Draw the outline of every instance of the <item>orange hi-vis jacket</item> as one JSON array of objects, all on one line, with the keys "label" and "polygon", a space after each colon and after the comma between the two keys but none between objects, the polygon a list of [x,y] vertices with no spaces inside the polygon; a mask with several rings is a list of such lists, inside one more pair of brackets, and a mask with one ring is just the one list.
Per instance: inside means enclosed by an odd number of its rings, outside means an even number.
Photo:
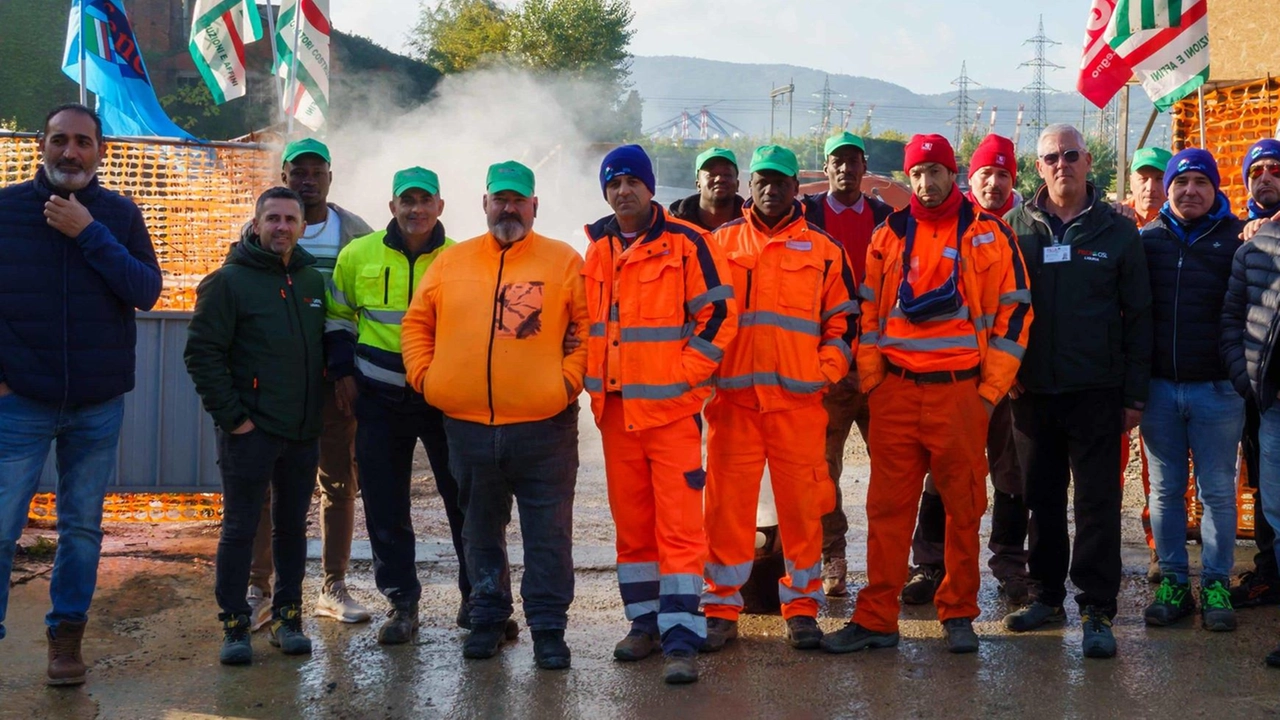
[{"label": "orange hi-vis jacket", "polygon": [[[863,392],[869,392],[885,378],[885,347],[893,347],[897,356],[914,356],[920,361],[905,369],[921,372],[940,370],[960,371],[969,368],[929,366],[930,361],[959,349],[976,348],[980,367],[979,395],[993,405],[1006,395],[1013,384],[1025,350],[1030,324],[1033,318],[1027,270],[1012,230],[1001,220],[963,198],[955,221],[950,226],[950,248],[954,246],[957,231],[960,239],[960,289],[964,304],[953,317],[941,317],[914,326],[898,306],[898,294],[903,275],[903,260],[910,207],[894,212],[875,232],[868,252],[867,277],[860,288],[862,333],[859,340],[857,362]],[[969,328],[966,333],[941,337],[927,327],[931,322]]]},{"label": "orange hi-vis jacket", "polygon": [[583,347],[566,356],[562,346],[570,322],[584,328],[587,318],[580,256],[569,244],[529,232],[525,238],[505,248],[489,233],[450,247],[431,264],[402,322],[401,343],[408,384],[449,417],[487,425],[502,425],[543,420],[562,412],[581,392],[587,352]]},{"label": "orange hi-vis jacket", "polygon": [[605,393],[620,392],[627,431],[657,427],[699,413],[711,392],[710,379],[738,328],[737,309],[724,256],[698,227],[671,217],[660,205],[653,203],[653,221],[642,234],[626,245],[614,216],[608,216],[585,228],[589,243],[583,268],[590,321],[587,343],[588,353],[585,383],[597,422],[603,417]]},{"label": "orange hi-vis jacket", "polygon": [[738,335],[729,345],[716,377],[717,391],[733,402],[757,408],[763,412],[797,408],[820,400],[828,385],[845,377],[853,361],[858,330],[855,274],[841,244],[806,220],[799,202],[791,214],[775,228],[766,228],[748,203],[742,217],[718,228],[711,240],[723,250],[729,265],[740,314]]}]

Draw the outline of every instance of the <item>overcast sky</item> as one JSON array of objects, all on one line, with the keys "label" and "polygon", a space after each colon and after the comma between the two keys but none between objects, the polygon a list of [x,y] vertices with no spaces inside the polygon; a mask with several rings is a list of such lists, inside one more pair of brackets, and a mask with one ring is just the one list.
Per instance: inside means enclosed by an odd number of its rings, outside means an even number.
[{"label": "overcast sky", "polygon": [[[1046,36],[1062,44],[1049,49],[1047,58],[1065,68],[1047,73],[1047,83],[1056,90],[1073,91],[1090,0],[910,0],[804,0],[633,0],[635,35],[629,50],[639,56],[677,55],[745,62],[782,63],[886,80],[920,93],[950,93],[962,61],[966,61],[969,77],[987,87],[1017,90],[1031,82],[1031,70],[1017,65],[1034,57],[1034,49],[1023,42],[1036,34],[1038,18],[1043,14]],[[391,50],[403,52],[406,33],[417,22],[420,0],[331,0],[332,24],[339,30],[368,37]]]}]

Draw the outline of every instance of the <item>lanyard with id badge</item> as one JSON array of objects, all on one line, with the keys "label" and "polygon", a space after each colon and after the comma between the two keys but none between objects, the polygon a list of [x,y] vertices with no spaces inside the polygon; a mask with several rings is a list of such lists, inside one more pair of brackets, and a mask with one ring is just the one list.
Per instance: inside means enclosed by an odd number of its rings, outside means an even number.
[{"label": "lanyard with id badge", "polygon": [[1070,251],[1070,245],[1066,244],[1060,244],[1055,240],[1053,244],[1043,248],[1043,264],[1052,264],[1069,262],[1071,258]]}]

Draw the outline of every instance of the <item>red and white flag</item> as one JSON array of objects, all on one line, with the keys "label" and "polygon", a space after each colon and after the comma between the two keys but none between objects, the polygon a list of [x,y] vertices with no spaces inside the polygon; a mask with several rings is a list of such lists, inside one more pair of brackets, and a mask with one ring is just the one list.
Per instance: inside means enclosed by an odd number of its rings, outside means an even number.
[{"label": "red and white flag", "polygon": [[1077,89],[1097,107],[1107,104],[1131,77],[1136,76],[1158,109],[1163,111],[1201,86],[1209,77],[1208,0],[1093,0],[1088,22]]}]

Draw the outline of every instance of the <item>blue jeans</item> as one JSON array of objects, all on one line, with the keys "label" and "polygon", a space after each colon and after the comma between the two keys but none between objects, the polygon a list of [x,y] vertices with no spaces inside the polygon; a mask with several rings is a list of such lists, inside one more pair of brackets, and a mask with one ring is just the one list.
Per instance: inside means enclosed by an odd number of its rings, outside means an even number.
[{"label": "blue jeans", "polygon": [[102,536],[101,523],[104,497],[108,486],[118,477],[119,436],[123,414],[122,396],[97,405],[68,408],[36,401],[12,393],[0,398],[0,578],[0,639],[5,636],[4,622],[9,594],[9,584],[17,542],[26,524],[30,503],[35,495],[51,443],[56,443],[57,480],[56,501],[58,541],[50,588],[52,608],[46,617],[46,625],[56,627],[61,621],[84,622],[95,590]]},{"label": "blue jeans", "polygon": [[[1272,528],[1280,528],[1280,400],[1275,400],[1269,409],[1262,413],[1258,436],[1259,450],[1259,486],[1262,508],[1265,518]],[[1280,564],[1280,542],[1276,542],[1272,548]]]},{"label": "blue jeans", "polygon": [[1216,580],[1228,584],[1233,565],[1237,523],[1236,490],[1238,446],[1244,423],[1244,402],[1227,380],[1179,383],[1162,379],[1150,380],[1149,397],[1140,425],[1150,474],[1150,508],[1152,528],[1162,573],[1188,583],[1188,556],[1186,548],[1187,517],[1185,499],[1188,482],[1188,452],[1193,456],[1196,485],[1205,509],[1201,525],[1202,547],[1202,586]]},{"label": "blue jeans", "polygon": [[532,631],[565,629],[568,609],[574,597],[574,571],[572,551],[572,509],[578,466],[578,405],[576,401],[559,414],[541,421],[492,426],[445,417],[452,474],[457,478],[464,517],[463,534],[467,572],[471,580],[470,620],[473,627],[503,623],[513,612],[506,538],[513,498],[518,505],[525,556],[521,592],[527,622]]}]

